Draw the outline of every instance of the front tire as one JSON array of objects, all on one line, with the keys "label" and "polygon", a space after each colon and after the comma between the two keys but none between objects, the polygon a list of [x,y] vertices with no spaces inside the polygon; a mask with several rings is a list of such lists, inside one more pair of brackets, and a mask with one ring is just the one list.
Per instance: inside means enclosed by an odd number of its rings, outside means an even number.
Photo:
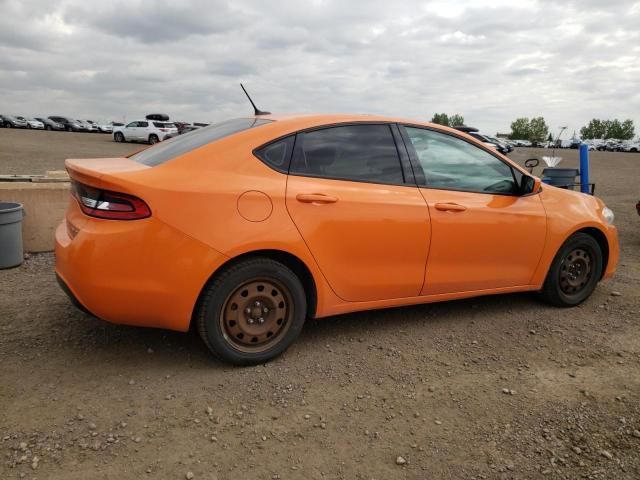
[{"label": "front tire", "polygon": [[124,143],[125,139],[123,134],[120,132],[116,132],[114,135],[114,140],[119,143]]},{"label": "front tire", "polygon": [[601,248],[597,241],[591,236],[585,233],[575,233],[561,247],[553,261],[544,284],[541,294],[543,300],[552,305],[559,307],[571,307],[579,305],[591,295],[602,275],[603,267],[603,256]]},{"label": "front tire", "polygon": [[271,360],[284,352],[298,336],[303,327],[307,312],[307,302],[305,292],[300,279],[286,266],[276,261],[266,258],[254,258],[237,264],[225,270],[206,286],[198,306],[195,319],[199,334],[212,353],[227,363],[242,366],[260,364]]}]

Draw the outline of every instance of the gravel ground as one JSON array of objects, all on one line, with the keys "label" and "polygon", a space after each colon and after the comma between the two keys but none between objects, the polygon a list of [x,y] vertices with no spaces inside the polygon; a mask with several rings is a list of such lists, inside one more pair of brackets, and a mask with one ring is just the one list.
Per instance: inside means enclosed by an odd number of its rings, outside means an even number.
[{"label": "gravel ground", "polygon": [[[232,368],[213,360],[195,335],[111,325],[88,317],[74,309],[54,281],[52,254],[32,255],[21,267],[0,272],[0,478],[77,479],[147,478],[170,479],[374,479],[475,478],[640,479],[640,220],[633,207],[640,195],[637,184],[640,155],[599,153],[592,155],[596,190],[616,213],[621,236],[622,256],[617,276],[603,283],[583,306],[565,311],[539,304],[534,294],[510,295],[354,314],[308,322],[298,342],[282,357],[262,367]],[[139,146],[114,144],[106,135],[0,131],[0,173],[36,173],[60,167],[64,157],[117,155]],[[544,151],[522,149],[512,155],[520,161]],[[576,151],[561,151],[564,167],[575,163]],[[8,151],[8,145],[23,145],[29,134],[28,153]]]}]

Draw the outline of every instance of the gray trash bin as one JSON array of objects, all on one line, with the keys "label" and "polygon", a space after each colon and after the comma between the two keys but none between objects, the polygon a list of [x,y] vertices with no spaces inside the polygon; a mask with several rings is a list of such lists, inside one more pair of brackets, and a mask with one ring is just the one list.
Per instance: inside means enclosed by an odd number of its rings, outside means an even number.
[{"label": "gray trash bin", "polygon": [[567,168],[549,167],[544,169],[542,173],[543,181],[544,182],[554,186],[571,189],[573,190],[576,184],[576,178],[579,174],[579,169]]},{"label": "gray trash bin", "polygon": [[21,203],[0,202],[0,269],[19,266],[23,260],[22,225],[24,214],[23,207]]}]

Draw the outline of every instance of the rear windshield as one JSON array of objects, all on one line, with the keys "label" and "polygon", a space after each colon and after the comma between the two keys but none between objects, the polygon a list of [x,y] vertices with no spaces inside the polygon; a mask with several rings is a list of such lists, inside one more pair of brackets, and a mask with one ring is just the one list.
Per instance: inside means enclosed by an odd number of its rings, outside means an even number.
[{"label": "rear windshield", "polygon": [[155,122],[152,122],[155,127],[160,128],[175,128],[175,126],[173,123],[163,122],[159,122],[153,121]]},{"label": "rear windshield", "polygon": [[144,150],[129,157],[130,159],[148,166],[155,166],[177,157],[204,145],[245,130],[272,122],[273,120],[249,118],[239,118],[204,127],[159,143],[152,147]]}]

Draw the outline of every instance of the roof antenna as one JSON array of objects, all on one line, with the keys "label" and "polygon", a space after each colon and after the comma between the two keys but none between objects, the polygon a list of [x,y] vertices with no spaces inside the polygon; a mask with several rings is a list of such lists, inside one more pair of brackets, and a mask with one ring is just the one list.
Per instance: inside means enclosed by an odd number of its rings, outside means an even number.
[{"label": "roof antenna", "polygon": [[262,111],[258,109],[246,90],[242,83],[240,83],[240,85],[245,94],[249,100],[254,109],[254,112],[255,116],[266,115],[268,115],[272,113],[267,111]]}]

